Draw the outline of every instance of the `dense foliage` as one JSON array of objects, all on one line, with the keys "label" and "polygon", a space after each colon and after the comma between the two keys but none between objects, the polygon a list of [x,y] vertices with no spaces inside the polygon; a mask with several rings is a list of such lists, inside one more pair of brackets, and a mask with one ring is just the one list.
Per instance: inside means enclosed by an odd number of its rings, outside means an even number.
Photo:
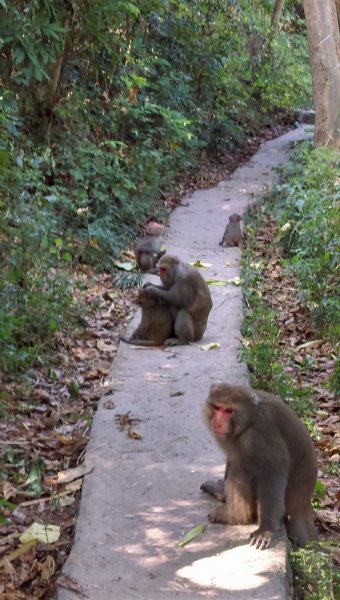
[{"label": "dense foliage", "polygon": [[339,284],[340,240],[340,219],[339,212],[340,189],[338,176],[340,165],[339,154],[328,149],[314,150],[307,144],[297,161],[292,160],[290,170],[286,173],[285,180],[276,189],[280,209],[279,220],[283,237],[282,241],[287,258],[286,263],[296,277],[302,298],[311,313],[313,321],[319,330],[325,330],[325,334],[337,339],[340,332],[340,304],[338,295],[334,293]]},{"label": "dense foliage", "polygon": [[89,262],[101,268],[110,268],[125,242],[134,238],[139,225],[148,214],[161,219],[160,192],[172,184],[183,170],[195,167],[203,154],[216,159],[270,120],[276,111],[286,111],[309,104],[310,85],[305,34],[299,6],[288,2],[279,31],[273,32],[270,20],[273,4],[271,0],[248,1],[185,0],[83,0],[29,0],[0,0],[1,87],[0,104],[0,159],[1,181],[0,214],[1,306],[0,317],[1,357],[7,370],[27,365],[39,353],[40,344],[52,338],[67,316],[72,297],[63,273],[80,262]]},{"label": "dense foliage", "polygon": [[[308,396],[308,385],[299,390],[291,389],[288,373],[282,366],[282,337],[285,331],[284,323],[299,314],[308,323],[306,337],[316,339],[319,344],[328,342],[336,354],[336,343],[339,339],[340,305],[339,295],[335,291],[339,286],[339,255],[340,243],[339,210],[339,153],[325,149],[315,149],[307,142],[296,150],[288,166],[280,173],[280,181],[260,206],[256,205],[250,209],[248,217],[248,249],[244,259],[243,273],[246,303],[243,330],[246,337],[252,339],[251,344],[246,344],[241,354],[246,362],[258,387],[269,389],[285,397],[301,398],[305,410]],[[329,383],[335,394],[340,394],[339,371],[336,367]],[[280,314],[283,305],[293,301],[290,295],[293,288],[294,306],[286,313]],[[275,281],[286,281],[284,289],[275,290]],[[292,348],[301,334],[299,330],[300,324],[292,342]],[[278,306],[274,303],[273,294],[277,298]],[[258,254],[264,257],[259,261]]]}]

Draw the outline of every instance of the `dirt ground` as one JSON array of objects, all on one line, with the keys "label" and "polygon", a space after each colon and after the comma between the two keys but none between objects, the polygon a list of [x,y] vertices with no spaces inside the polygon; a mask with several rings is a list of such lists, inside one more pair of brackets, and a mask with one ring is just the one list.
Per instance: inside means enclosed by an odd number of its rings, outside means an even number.
[{"label": "dirt ground", "polygon": [[[184,199],[171,216],[166,240],[167,252],[189,262],[202,261],[211,265],[201,271],[206,280],[223,281],[224,285],[210,285],[213,304],[206,333],[200,344],[165,349],[132,347],[121,343],[112,367],[111,377],[115,380],[115,391],[101,400],[94,422],[85,462],[94,468],[85,478],[74,546],[58,583],[58,600],[86,600],[198,598],[234,598],[238,600],[283,599],[290,597],[290,576],[287,567],[286,541],[283,535],[267,550],[261,552],[248,545],[249,534],[255,527],[209,525],[205,532],[182,549],[177,544],[189,530],[200,523],[205,523],[213,501],[199,491],[202,481],[223,476],[225,459],[206,429],[202,416],[203,405],[211,383],[219,381],[247,383],[246,367],[237,359],[242,313],[242,290],[239,284],[239,248],[222,248],[218,245],[229,215],[235,212],[242,214],[248,205],[275,181],[274,167],[287,161],[292,143],[306,136],[306,130],[302,127],[262,145],[258,152],[248,163],[212,189],[199,191]],[[138,312],[127,330],[130,334],[140,320]],[[204,346],[212,343],[219,346],[209,350]],[[147,276],[147,280],[157,281],[156,276]]]}]

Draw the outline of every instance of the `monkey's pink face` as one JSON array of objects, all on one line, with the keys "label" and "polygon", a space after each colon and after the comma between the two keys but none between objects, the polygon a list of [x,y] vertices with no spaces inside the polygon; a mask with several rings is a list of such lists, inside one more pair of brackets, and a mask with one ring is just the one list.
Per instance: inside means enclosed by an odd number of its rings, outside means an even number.
[{"label": "monkey's pink face", "polygon": [[168,273],[167,268],[166,268],[162,266],[159,269],[159,275],[162,283],[166,286],[168,282]]},{"label": "monkey's pink face", "polygon": [[216,405],[212,405],[213,415],[212,414],[211,424],[214,435],[225,435],[230,433],[231,426],[230,419],[234,413],[234,409]]}]

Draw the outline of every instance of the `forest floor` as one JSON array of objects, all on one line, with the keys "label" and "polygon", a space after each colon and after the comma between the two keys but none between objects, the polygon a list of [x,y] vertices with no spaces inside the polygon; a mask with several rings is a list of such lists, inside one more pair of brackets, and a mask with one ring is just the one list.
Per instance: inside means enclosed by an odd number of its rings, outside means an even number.
[{"label": "forest floor", "polygon": [[[205,519],[208,510],[207,501],[201,498],[198,485],[218,466],[221,475],[221,458],[203,427],[200,409],[211,380],[235,377],[245,379],[244,365],[240,367],[236,360],[240,321],[240,289],[237,285],[238,255],[237,249],[221,250],[217,244],[230,211],[242,212],[248,201],[261,192],[263,183],[269,186],[274,176],[270,169],[279,157],[273,154],[274,163],[259,165],[250,161],[247,179],[236,180],[242,199],[231,191],[226,176],[255,151],[259,140],[251,140],[244,156],[226,158],[226,162],[213,169],[206,165],[194,180],[189,178],[182,182],[178,195],[165,198],[169,205],[176,206],[185,193],[186,198],[171,219],[167,247],[185,260],[203,259],[213,266],[203,275],[235,280],[225,288],[212,287],[216,311],[203,342],[216,341],[221,336],[220,348],[208,352],[195,348],[162,351],[120,347],[112,369],[111,364],[118,347],[118,338],[133,310],[133,290],[123,292],[116,287],[112,274],[98,275],[84,265],[74,276],[84,284],[80,301],[88,306],[85,331],[60,336],[48,369],[44,365],[31,371],[26,381],[2,381],[0,434],[1,446],[2,496],[0,599],[8,600],[52,598],[56,578],[71,549],[83,475],[94,466],[87,460],[96,454],[97,440],[87,449],[91,419],[102,397],[96,422],[108,428],[109,441],[104,463],[128,447],[126,456],[147,462],[150,471],[156,459],[152,446],[159,426],[167,451],[157,450],[161,481],[166,473],[167,495],[175,498],[176,509],[167,524],[177,522],[176,528],[171,525],[171,540],[156,518],[148,526],[153,556],[164,554],[162,562],[178,540],[190,527]],[[132,478],[126,486],[115,461],[109,465],[116,475],[111,483],[101,476],[103,460],[91,475],[100,477],[102,491],[90,508],[92,527],[85,527],[87,536],[101,533],[95,520],[108,511],[112,520],[106,529],[109,533],[120,522],[131,541],[138,534],[133,513],[141,513],[140,486],[134,476],[136,467],[128,464],[128,479]],[[88,594],[86,580],[75,575],[71,562],[60,580],[59,593],[62,597],[92,598],[95,592]],[[180,483],[177,461],[193,465],[193,457],[199,456],[201,449],[187,440],[187,431],[181,437],[182,420],[188,423],[194,437],[198,434],[209,451],[200,468],[190,469]],[[18,539],[33,522],[54,527],[55,544],[40,542],[35,538],[22,546]],[[131,596],[120,588],[127,583],[110,564],[106,547],[99,543],[104,550],[103,566],[110,572],[109,589],[117,582],[117,593],[124,598],[144,597],[131,584]],[[159,487],[150,475],[145,481],[142,495],[148,503],[155,500],[149,489],[158,491]],[[118,562],[116,554],[114,562],[123,575],[133,574],[139,587],[137,564],[128,567]],[[190,587],[185,583],[193,577],[188,571],[177,588],[177,596],[190,597]],[[150,566],[146,575],[154,593],[160,590],[159,578]],[[196,398],[194,410],[184,418],[180,407]],[[214,542],[214,556],[226,542],[224,530]],[[92,559],[90,570],[80,546],[84,562],[96,591],[93,569],[100,571]],[[172,377],[170,365],[179,365],[184,369],[183,377]],[[212,185],[221,180],[216,189],[189,195],[195,189]],[[137,367],[150,376],[140,389]],[[116,403],[124,379],[127,387],[123,404]],[[210,215],[210,204],[217,201],[218,217]],[[159,499],[154,504],[154,514],[165,510]],[[104,496],[109,489],[114,502],[109,508]],[[169,417],[155,408],[167,405],[170,412]],[[199,537],[189,550],[194,553],[202,541]],[[176,472],[171,476],[171,463],[175,456]],[[127,500],[138,508],[129,512]],[[136,380],[138,389],[133,394],[131,386]],[[217,317],[220,313],[224,314],[222,327]],[[143,392],[146,408],[138,400]],[[158,391],[152,391],[152,385],[160,385]],[[239,544],[239,533],[235,533],[235,543]],[[194,497],[195,511],[189,510]],[[290,147],[287,141],[283,159]],[[219,597],[210,594],[205,590],[205,597]],[[203,542],[210,545],[206,533]],[[94,541],[89,537],[91,553]],[[144,555],[143,562],[152,560]],[[275,132],[265,134],[271,138]]]}]

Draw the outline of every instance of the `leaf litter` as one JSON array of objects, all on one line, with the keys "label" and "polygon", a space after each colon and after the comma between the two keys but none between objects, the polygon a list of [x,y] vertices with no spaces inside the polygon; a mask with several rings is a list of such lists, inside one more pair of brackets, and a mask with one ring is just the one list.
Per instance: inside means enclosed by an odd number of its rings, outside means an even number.
[{"label": "leaf litter", "polygon": [[261,292],[269,307],[274,311],[280,331],[280,363],[299,389],[312,389],[317,411],[310,416],[317,434],[313,439],[317,449],[319,466],[318,480],[321,484],[322,490],[319,500],[319,508],[315,509],[319,528],[323,531],[322,538],[336,537],[340,541],[340,522],[339,518],[340,504],[339,479],[340,461],[340,399],[335,397],[329,389],[329,381],[335,370],[335,348],[331,342],[321,339],[312,328],[309,310],[301,303],[294,277],[288,273],[283,264],[279,246],[273,246],[272,241],[277,234],[277,224],[269,215],[260,215],[263,225],[252,242],[252,248],[258,260],[266,262],[266,257],[271,256],[261,273],[260,286]]}]

